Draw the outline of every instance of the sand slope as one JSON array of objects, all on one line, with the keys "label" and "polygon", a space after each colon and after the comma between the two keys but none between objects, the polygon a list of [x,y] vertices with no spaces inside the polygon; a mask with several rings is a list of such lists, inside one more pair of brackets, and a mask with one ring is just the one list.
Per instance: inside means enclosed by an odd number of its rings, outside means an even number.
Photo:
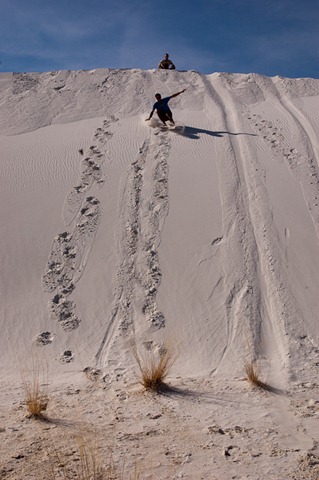
[{"label": "sand slope", "polygon": [[[3,432],[7,445],[3,453],[5,478],[23,478],[21,467],[32,471],[37,451],[11,466],[10,452],[17,439],[10,434],[13,423],[26,432],[34,427],[20,424],[10,399],[21,400],[20,371],[35,354],[49,365],[49,376],[61,416],[69,416],[70,400],[82,421],[110,432],[99,442],[104,449],[110,434],[119,460],[126,454],[127,463],[149,459],[154,465],[142,478],[274,478],[318,478],[305,452],[317,455],[319,398],[318,394],[319,188],[319,80],[221,73],[173,72],[102,69],[98,70],[16,74],[0,74],[1,230],[1,384],[10,395],[2,396],[6,409]],[[170,381],[184,393],[156,399],[137,395],[132,343],[143,351],[156,351],[167,341],[180,352]],[[169,102],[177,121],[186,126],[183,131],[168,131],[146,122],[157,91],[166,96],[185,89],[185,93]],[[271,385],[271,392],[256,392],[243,381],[245,360],[257,361],[264,381]],[[96,397],[96,408],[88,412],[86,407],[93,393]],[[83,370],[96,373],[93,389]],[[43,446],[56,433],[43,434]],[[63,397],[66,387],[71,389],[70,397]]]}]

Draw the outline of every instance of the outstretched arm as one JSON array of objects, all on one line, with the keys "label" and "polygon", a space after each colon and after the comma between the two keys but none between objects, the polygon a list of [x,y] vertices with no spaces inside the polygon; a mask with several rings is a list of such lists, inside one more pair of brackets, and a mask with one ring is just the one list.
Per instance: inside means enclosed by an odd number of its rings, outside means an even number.
[{"label": "outstretched arm", "polygon": [[172,95],[171,94],[171,98],[173,98],[181,94],[182,92],[183,94],[186,90],[187,89],[183,89],[183,90],[179,92]]},{"label": "outstretched arm", "polygon": [[154,111],[154,109],[153,109],[150,114],[149,116],[150,117],[144,120],[147,121],[151,119],[153,115]]}]

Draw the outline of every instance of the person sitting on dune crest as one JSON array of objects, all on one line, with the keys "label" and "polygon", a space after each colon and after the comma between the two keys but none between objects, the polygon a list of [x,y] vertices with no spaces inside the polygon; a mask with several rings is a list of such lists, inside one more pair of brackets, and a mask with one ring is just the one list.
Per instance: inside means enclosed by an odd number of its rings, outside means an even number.
[{"label": "person sitting on dune crest", "polygon": [[166,122],[168,119],[171,124],[175,125],[175,123],[172,116],[172,113],[167,103],[171,100],[170,99],[175,97],[186,91],[186,89],[183,89],[183,90],[168,97],[166,97],[162,99],[161,94],[157,93],[154,97],[158,100],[157,101],[153,106],[153,108],[149,116],[150,117],[145,120],[147,121],[151,119],[155,110],[157,110],[157,114],[160,119],[166,127]]},{"label": "person sitting on dune crest", "polygon": [[169,54],[167,52],[164,56],[164,59],[159,63],[158,68],[161,69],[175,69],[175,65],[173,63],[169,58]]}]

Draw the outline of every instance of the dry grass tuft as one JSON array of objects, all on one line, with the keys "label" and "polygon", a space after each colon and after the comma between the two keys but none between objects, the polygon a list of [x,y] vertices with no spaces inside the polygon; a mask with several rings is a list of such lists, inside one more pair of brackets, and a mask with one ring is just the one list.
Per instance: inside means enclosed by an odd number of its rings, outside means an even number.
[{"label": "dry grass tuft", "polygon": [[246,361],[244,367],[247,379],[248,382],[254,386],[265,390],[269,390],[270,388],[268,385],[260,380],[260,375],[259,370],[253,361]]},{"label": "dry grass tuft", "polygon": [[[108,458],[104,464],[101,461],[96,442],[94,442],[82,436],[78,436],[72,443],[69,448],[63,451],[60,445],[58,450],[56,449],[48,453],[49,462],[46,468],[50,480],[69,480],[70,478],[78,480],[139,480],[140,476],[135,467],[134,472],[128,476],[124,474],[124,465],[122,472],[116,467],[112,457],[112,453],[107,454]],[[40,476],[36,478],[44,478]]]},{"label": "dry grass tuft", "polygon": [[49,400],[47,396],[40,391],[35,390],[28,392],[26,402],[27,407],[29,414],[30,417],[38,419],[45,418],[43,412],[46,411],[47,406]]},{"label": "dry grass tuft", "polygon": [[82,480],[93,480],[116,479],[116,474],[114,464],[111,460],[106,468],[102,467],[98,457],[96,446],[91,444],[90,442],[86,442],[82,437],[78,439],[78,447],[80,460],[77,469],[77,479]]},{"label": "dry grass tuft", "polygon": [[163,347],[157,354],[153,352],[149,352],[145,355],[142,355],[138,352],[136,347],[133,348],[134,356],[137,362],[140,372],[139,380],[145,389],[157,393],[166,388],[165,380],[170,372],[178,356],[177,352],[167,347]]},{"label": "dry grass tuft", "polygon": [[41,368],[38,361],[33,360],[32,369],[28,371],[25,370],[22,375],[22,383],[25,395],[25,401],[28,413],[29,418],[40,419],[44,419],[46,418],[43,412],[45,412],[47,408],[49,401],[48,388],[47,383],[43,382],[47,375],[46,373],[47,369]]}]

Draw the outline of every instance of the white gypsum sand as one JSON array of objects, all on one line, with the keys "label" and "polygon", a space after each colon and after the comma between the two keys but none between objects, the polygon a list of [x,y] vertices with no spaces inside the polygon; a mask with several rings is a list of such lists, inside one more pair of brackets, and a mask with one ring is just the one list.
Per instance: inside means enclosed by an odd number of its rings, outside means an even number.
[{"label": "white gypsum sand", "polygon": [[[95,446],[96,457],[106,471],[108,460],[124,478],[159,479],[319,479],[318,293],[319,287],[319,80],[240,74],[98,69],[90,71],[0,74],[1,318],[1,366],[0,479],[38,478],[49,479],[76,472],[77,438]],[[166,390],[159,395],[144,393],[138,381],[139,368],[134,358],[135,347],[140,354],[160,356],[164,348],[170,348],[176,361],[165,380]],[[48,370],[46,423],[26,418],[22,372],[32,367],[33,357]],[[166,96],[186,88],[186,92],[170,101],[175,120],[186,127],[182,132],[158,129],[157,122],[145,123],[157,91]],[[255,365],[263,390],[245,380],[245,365]]]}]

